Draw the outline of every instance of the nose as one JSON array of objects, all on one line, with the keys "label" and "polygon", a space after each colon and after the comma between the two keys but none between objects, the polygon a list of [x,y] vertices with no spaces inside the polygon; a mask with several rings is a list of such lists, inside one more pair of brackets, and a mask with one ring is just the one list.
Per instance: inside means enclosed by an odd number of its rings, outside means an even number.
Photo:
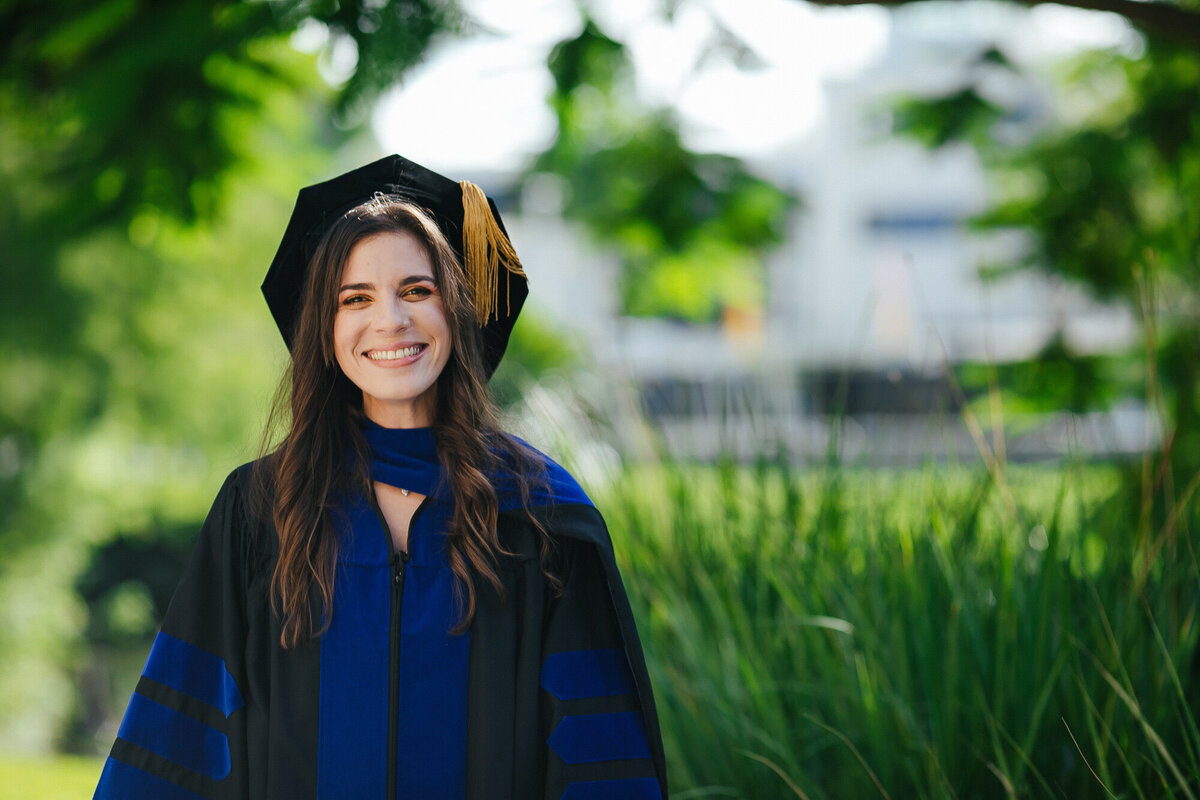
[{"label": "nose", "polygon": [[411,325],[410,305],[393,295],[385,298],[380,302],[376,304],[377,315],[375,321],[377,330],[385,332],[405,329]]}]

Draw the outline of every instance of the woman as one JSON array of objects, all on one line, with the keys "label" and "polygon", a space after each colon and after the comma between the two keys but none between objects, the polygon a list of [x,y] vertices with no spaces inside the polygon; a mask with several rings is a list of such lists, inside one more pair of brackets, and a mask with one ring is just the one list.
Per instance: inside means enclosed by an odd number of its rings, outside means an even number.
[{"label": "woman", "polygon": [[575,481],[559,465],[498,429],[485,389],[525,296],[525,278],[493,205],[470,183],[457,184],[395,155],[302,191],[263,289],[291,353],[289,430],[281,445],[263,459],[235,470],[221,489],[147,661],[97,788],[96,798],[571,798],[665,798],[661,740],[642,653],[602,519]]}]

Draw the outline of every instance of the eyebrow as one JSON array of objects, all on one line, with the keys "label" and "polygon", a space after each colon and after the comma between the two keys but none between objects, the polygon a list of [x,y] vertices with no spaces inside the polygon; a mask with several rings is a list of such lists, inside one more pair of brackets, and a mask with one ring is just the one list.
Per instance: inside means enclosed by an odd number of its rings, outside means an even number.
[{"label": "eyebrow", "polygon": [[[407,277],[400,281],[399,286],[402,287],[416,283],[427,282],[436,285],[436,282],[433,277],[425,275],[413,275]],[[373,290],[376,286],[372,283],[355,283],[342,285],[339,289],[338,292],[350,291]]]}]

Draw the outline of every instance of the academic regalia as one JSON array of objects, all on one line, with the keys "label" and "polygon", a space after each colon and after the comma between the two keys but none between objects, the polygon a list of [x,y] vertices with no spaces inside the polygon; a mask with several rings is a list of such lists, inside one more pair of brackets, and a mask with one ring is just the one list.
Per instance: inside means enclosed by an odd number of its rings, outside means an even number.
[{"label": "academic regalia", "polygon": [[[366,423],[372,479],[428,496],[410,522],[407,556],[393,553],[390,534],[375,502],[352,491],[324,501],[339,539],[332,608],[322,608],[319,591],[312,590],[311,618],[328,624],[323,634],[292,650],[281,648],[281,621],[272,609],[269,590],[279,540],[271,522],[254,517],[248,503],[253,463],[232,472],[216,498],[133,695],[94,798],[282,800],[401,798],[472,800],[647,800],[667,796],[661,739],[642,652],[603,519],[574,479],[546,457],[545,486],[532,494],[527,513],[510,472],[491,476],[499,502],[498,538],[507,555],[496,555],[504,602],[487,581],[478,580],[476,614],[465,635],[449,635],[459,618],[444,542],[455,503],[441,474],[431,429],[387,430]],[[455,250],[472,291],[486,375],[498,365],[527,292],[525,276],[494,203],[470,182],[455,182],[395,155],[302,190],[262,289],[285,341],[291,350],[300,294],[315,247],[331,226],[377,195],[400,198],[425,208]],[[529,515],[540,521],[556,545],[551,569],[566,587],[558,597],[541,571],[540,536]]]},{"label": "academic regalia", "polygon": [[[494,477],[500,503],[499,535],[502,546],[515,555],[499,557],[505,603],[481,580],[476,616],[465,635],[449,635],[458,617],[444,544],[454,500],[433,484],[410,525],[408,554],[396,554],[376,505],[361,496],[342,497],[334,517],[341,538],[333,606],[325,634],[291,651],[280,646],[280,622],[267,596],[277,539],[269,523],[252,518],[247,502],[252,465],[242,466],[226,480],[208,516],[192,557],[151,651],[94,798],[256,798],[408,798],[635,800],[666,797],[662,746],[644,659],[603,519],[582,490],[563,468],[547,459],[546,487],[532,495],[533,511],[555,538],[554,570],[566,587],[560,598],[551,591],[539,563],[539,538],[510,480]],[[371,427],[372,477],[395,482],[396,459],[377,455],[399,443],[401,461],[415,449],[417,461],[436,459],[430,429],[387,431]],[[314,619],[324,618],[314,591]]]}]

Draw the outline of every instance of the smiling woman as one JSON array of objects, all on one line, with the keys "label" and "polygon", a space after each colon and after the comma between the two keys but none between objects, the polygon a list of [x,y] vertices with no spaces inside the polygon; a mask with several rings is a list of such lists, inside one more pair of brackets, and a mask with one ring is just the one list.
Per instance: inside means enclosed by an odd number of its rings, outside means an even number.
[{"label": "smiling woman", "polygon": [[431,425],[436,401],[436,382],[450,355],[452,341],[429,254],[425,246],[409,232],[388,232],[360,241],[351,252],[343,273],[333,331],[336,360],[343,373],[362,390],[365,415],[386,427],[405,428]]},{"label": "smiling woman", "polygon": [[292,356],[285,397],[291,425],[279,447],[229,476],[214,505],[143,671],[96,791],[97,798],[569,798],[665,798],[661,739],[642,652],[603,520],[577,482],[549,458],[500,429],[486,388],[525,296],[525,277],[493,204],[472,183],[455,184],[396,155],[303,191],[263,288]]}]

